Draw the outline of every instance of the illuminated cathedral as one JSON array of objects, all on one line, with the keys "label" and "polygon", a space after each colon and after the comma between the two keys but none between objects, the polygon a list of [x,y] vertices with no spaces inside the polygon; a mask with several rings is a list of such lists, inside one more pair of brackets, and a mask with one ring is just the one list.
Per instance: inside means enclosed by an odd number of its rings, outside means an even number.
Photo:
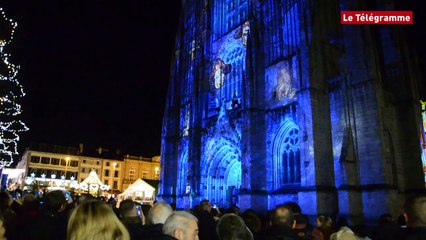
[{"label": "illuminated cathedral", "polygon": [[333,216],[338,214],[348,216],[353,222],[374,219],[384,213],[400,214],[405,197],[424,188],[419,139],[420,112],[418,106],[417,76],[412,61],[412,52],[402,37],[400,30],[394,26],[340,25],[340,11],[364,9],[374,7],[383,10],[392,10],[392,0],[385,4],[380,1],[292,0],[187,0],[182,3],[182,11],[175,49],[162,132],[160,199],[176,203],[177,207],[187,209],[206,199],[221,207],[236,205],[243,209],[249,208],[264,212],[278,204],[290,201],[297,202],[307,215],[327,214]]}]

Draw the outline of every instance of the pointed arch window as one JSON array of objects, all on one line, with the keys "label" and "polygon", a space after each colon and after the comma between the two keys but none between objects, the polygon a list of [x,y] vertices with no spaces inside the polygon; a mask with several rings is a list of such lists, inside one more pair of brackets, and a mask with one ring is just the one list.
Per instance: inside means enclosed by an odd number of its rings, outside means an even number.
[{"label": "pointed arch window", "polygon": [[300,157],[299,134],[299,129],[297,125],[292,121],[287,120],[279,129],[274,141],[273,148],[273,171],[274,189],[276,190],[292,185],[299,185],[301,181],[300,166]]}]

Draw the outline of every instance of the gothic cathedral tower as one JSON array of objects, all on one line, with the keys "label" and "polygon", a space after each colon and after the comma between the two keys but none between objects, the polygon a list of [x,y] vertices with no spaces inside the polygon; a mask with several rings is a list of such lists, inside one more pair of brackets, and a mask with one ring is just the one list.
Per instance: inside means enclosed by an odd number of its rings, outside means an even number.
[{"label": "gothic cathedral tower", "polygon": [[340,25],[340,11],[364,9],[374,6],[383,10],[394,8],[391,0],[383,5],[383,1],[295,0],[187,0],[182,3],[182,12],[173,61],[163,126],[161,158],[162,169],[159,198],[176,203],[178,208],[190,208],[204,198],[224,208],[236,204],[244,209],[250,208],[264,211],[287,201],[299,202],[305,214],[347,215],[353,222],[374,219],[386,212],[399,213],[406,194],[424,189],[417,124],[420,118],[415,101],[418,96],[410,52],[397,27],[390,26]]}]

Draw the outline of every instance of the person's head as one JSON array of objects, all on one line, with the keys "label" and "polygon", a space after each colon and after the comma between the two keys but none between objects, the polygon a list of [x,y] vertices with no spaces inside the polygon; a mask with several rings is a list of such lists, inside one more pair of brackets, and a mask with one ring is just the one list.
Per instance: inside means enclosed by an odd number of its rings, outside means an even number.
[{"label": "person's head", "polygon": [[60,212],[64,210],[66,206],[66,201],[67,203],[64,193],[60,190],[56,190],[54,191],[48,192],[45,198],[45,202],[44,207],[45,205],[46,210],[54,212]]},{"label": "person's head", "polygon": [[423,196],[418,196],[410,198],[406,201],[405,208],[405,217],[407,222],[407,226],[410,227],[426,227],[426,196],[422,195]]},{"label": "person's head", "polygon": [[95,200],[91,201],[86,201],[82,203],[74,209],[69,218],[67,230],[67,240],[74,240],[111,239],[118,240],[130,240],[129,234],[125,226],[120,221],[112,210],[110,206],[103,202]]},{"label": "person's head", "polygon": [[200,209],[206,211],[210,213],[211,211],[211,205],[210,201],[205,199],[206,200],[202,200],[200,203]]},{"label": "person's head", "polygon": [[179,240],[198,240],[198,221],[196,217],[189,213],[184,211],[175,211],[169,216],[163,226],[163,233],[167,235],[171,236]]},{"label": "person's head", "polygon": [[124,218],[129,217],[133,217],[138,216],[137,208],[136,207],[136,203],[131,200],[125,200],[120,203],[119,212],[121,217]]},{"label": "person's head", "polygon": [[322,228],[332,228],[332,223],[333,225],[332,219],[329,217],[327,217],[322,215],[320,216],[316,219],[316,221],[317,227]]},{"label": "person's head", "polygon": [[255,235],[261,231],[262,227],[262,223],[260,218],[253,209],[248,209],[243,213],[242,217],[247,226],[251,231]]},{"label": "person's head", "polygon": [[274,226],[286,227],[290,228],[294,228],[295,223],[294,216],[292,210],[289,206],[285,205],[278,205],[274,210],[271,217],[271,225]]},{"label": "person's head", "polygon": [[142,219],[141,219],[139,214],[142,214],[142,212],[138,212],[137,205],[138,204],[131,200],[125,200],[120,203],[119,212],[120,216],[123,220],[124,222],[131,223],[140,223]]},{"label": "person's head", "polygon": [[231,213],[229,213],[222,216],[219,221],[216,228],[216,232],[220,240],[237,240],[235,239],[244,240],[253,240],[253,236],[249,229],[246,226],[244,222],[240,217],[235,214]]},{"label": "person's head", "polygon": [[300,206],[295,202],[286,202],[284,205],[288,207],[292,210],[293,214],[302,214],[302,210]]},{"label": "person's head", "polygon": [[149,209],[148,218],[149,223],[154,224],[164,224],[168,217],[172,214],[173,210],[171,206],[167,203],[163,201],[162,201],[155,203],[153,207]]},{"label": "person's head", "polygon": [[93,195],[89,194],[84,194],[82,195],[78,198],[78,199],[77,203],[80,204],[86,201],[91,201],[95,200],[95,197]]},{"label": "person's head", "polygon": [[39,206],[39,204],[35,195],[34,197],[34,194],[28,193],[26,193],[23,198],[23,203],[22,205],[24,209],[29,210],[36,210]]},{"label": "person's head", "polygon": [[237,215],[240,215],[240,208],[238,206],[234,205],[233,204],[230,208],[226,209],[226,213],[233,213]]}]

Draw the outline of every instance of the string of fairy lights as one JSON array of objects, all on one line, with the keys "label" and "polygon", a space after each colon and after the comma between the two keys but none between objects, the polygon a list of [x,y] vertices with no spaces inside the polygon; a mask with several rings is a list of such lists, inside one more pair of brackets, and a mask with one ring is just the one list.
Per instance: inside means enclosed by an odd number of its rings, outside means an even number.
[{"label": "string of fairy lights", "polygon": [[0,169],[10,165],[18,154],[17,148],[19,139],[19,133],[30,129],[18,118],[22,112],[21,106],[18,102],[25,94],[21,85],[16,77],[19,71],[19,67],[10,62],[9,63],[10,54],[4,52],[5,47],[12,42],[15,31],[18,24],[11,19],[7,18],[6,14],[2,8],[0,8],[0,24],[5,27],[0,28]]}]

